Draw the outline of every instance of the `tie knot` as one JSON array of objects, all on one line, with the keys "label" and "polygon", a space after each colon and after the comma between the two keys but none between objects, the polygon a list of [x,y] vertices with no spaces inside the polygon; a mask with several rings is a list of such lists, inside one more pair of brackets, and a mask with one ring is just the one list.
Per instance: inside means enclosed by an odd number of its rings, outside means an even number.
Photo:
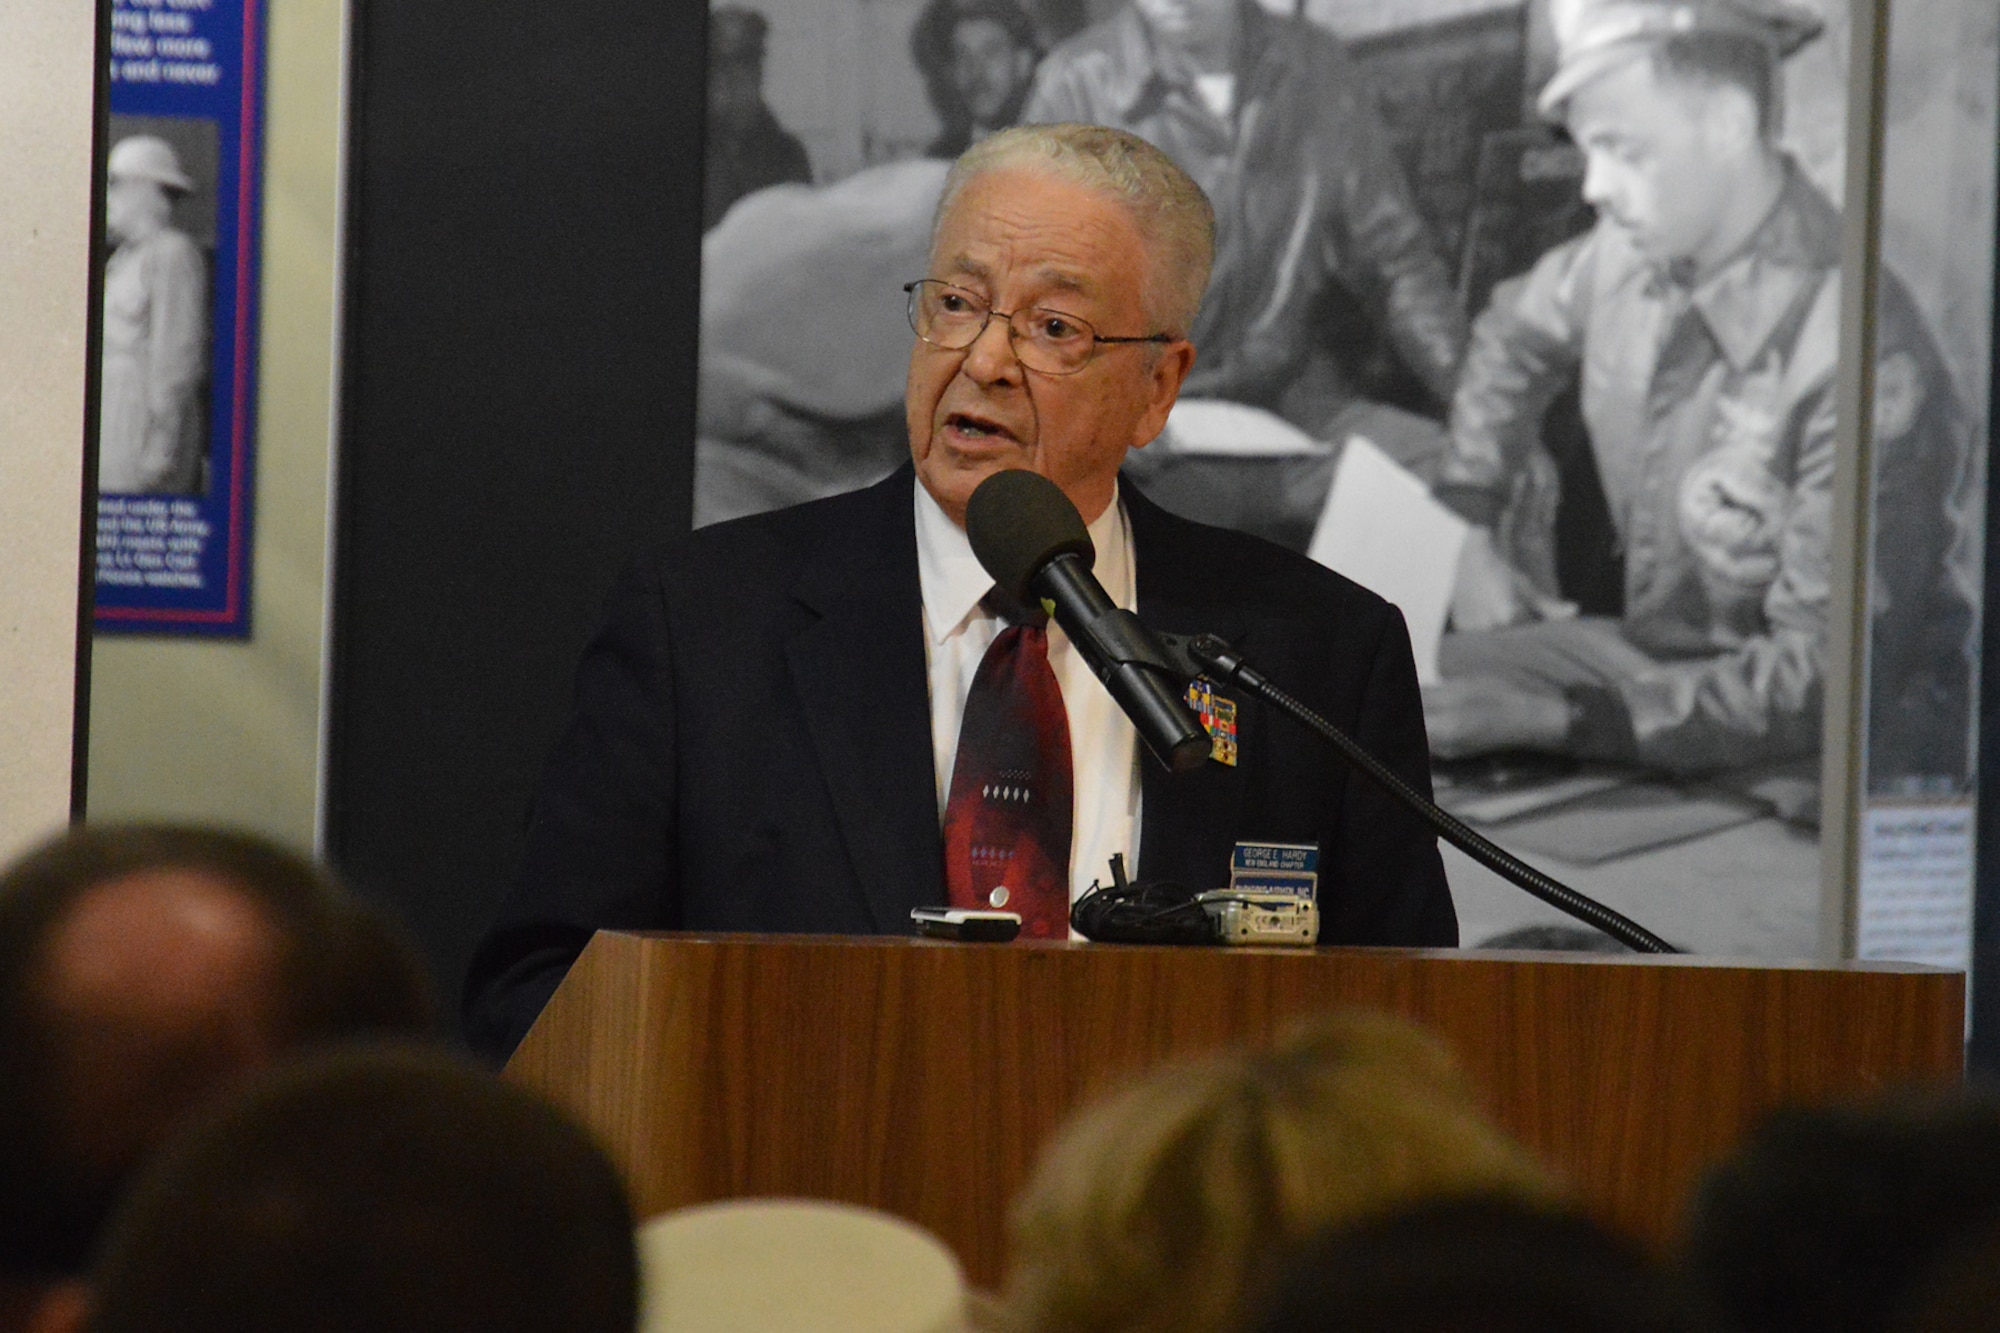
[{"label": "tie knot", "polygon": [[981,605],[987,612],[1004,620],[1011,626],[1039,629],[1046,628],[1049,617],[1039,604],[1025,605],[996,585],[982,599]]}]

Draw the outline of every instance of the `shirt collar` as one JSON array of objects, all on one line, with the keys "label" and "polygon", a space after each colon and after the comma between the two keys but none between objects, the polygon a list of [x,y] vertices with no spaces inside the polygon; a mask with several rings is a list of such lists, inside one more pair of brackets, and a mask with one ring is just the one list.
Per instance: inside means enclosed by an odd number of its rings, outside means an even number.
[{"label": "shirt collar", "polygon": [[[920,481],[915,488],[915,520],[920,586],[928,638],[933,647],[941,645],[983,612],[979,603],[996,584],[977,561],[964,530],[952,521]],[[1093,569],[1115,604],[1130,610],[1134,596],[1129,530],[1115,482],[1112,501],[1087,529],[1096,552]]]},{"label": "shirt collar", "polygon": [[1811,299],[1828,273],[1839,266],[1840,215],[1787,158],[1785,184],[1766,219],[1733,259],[1690,290],[1689,301],[1701,314],[1725,356],[1738,372],[1747,369],[1801,300]]}]

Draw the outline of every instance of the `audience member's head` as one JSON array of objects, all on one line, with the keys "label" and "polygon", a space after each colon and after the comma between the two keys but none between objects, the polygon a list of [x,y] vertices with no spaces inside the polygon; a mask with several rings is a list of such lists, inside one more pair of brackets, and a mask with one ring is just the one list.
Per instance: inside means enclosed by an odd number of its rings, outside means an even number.
[{"label": "audience member's head", "polygon": [[176,1137],[143,1171],[112,1220],[95,1270],[87,1328],[94,1333],[212,1333],[216,1330],[317,1333],[631,1333],[637,1313],[637,1266],[629,1205],[617,1172],[590,1136],[536,1096],[436,1052],[358,1047],[302,1057],[237,1090]]},{"label": "audience member's head", "polygon": [[1887,1326],[1896,1333],[1989,1333],[2000,1326],[2000,1217],[1990,1224],[1976,1229],[1964,1239],[1949,1246],[1935,1262],[1928,1265],[1900,1307],[1900,1312]]},{"label": "audience member's head", "polygon": [[1673,1283],[1640,1249],[1579,1214],[1503,1196],[1440,1198],[1323,1233],[1295,1253],[1260,1306],[1254,1333],[1591,1333],[1670,1333],[1687,1327]]},{"label": "audience member's head", "polygon": [[1283,1250],[1324,1226],[1367,1217],[1421,1198],[1484,1192],[1541,1201],[1556,1189],[1532,1158],[1486,1118],[1444,1047],[1421,1030],[1386,1016],[1350,1012],[1303,1027],[1271,1051],[1231,1054],[1164,1068],[1082,1114],[1057,1136],[1013,1211],[1015,1261],[1004,1291],[1004,1320],[1010,1328],[1092,1333],[1218,1330],[1233,1326],[1246,1292],[1258,1288]]},{"label": "audience member's head", "polygon": [[815,1333],[960,1333],[968,1327],[970,1294],[958,1258],[940,1237],[908,1219],[867,1207],[814,1198],[739,1198],[684,1207],[652,1218],[637,1231],[642,1290],[641,1333],[781,1333],[789,1329]]},{"label": "audience member's head", "polygon": [[1686,1261],[1691,1287],[1718,1327],[1752,1331],[1817,1330],[1821,1333],[1881,1329],[1929,1281],[1936,1266],[2000,1219],[2000,1106],[1982,1100],[1904,1098],[1870,1106],[1785,1111],[1773,1117],[1707,1179],[1697,1195],[1687,1236]]},{"label": "audience member's head", "polygon": [[33,850],[0,875],[0,1282],[19,1286],[81,1272],[99,1227],[127,1176],[199,1101],[242,1072],[316,1040],[371,1033],[422,1034],[430,1031],[432,1012],[425,973],[398,932],[308,861],[252,836],[175,827],[77,828]]}]

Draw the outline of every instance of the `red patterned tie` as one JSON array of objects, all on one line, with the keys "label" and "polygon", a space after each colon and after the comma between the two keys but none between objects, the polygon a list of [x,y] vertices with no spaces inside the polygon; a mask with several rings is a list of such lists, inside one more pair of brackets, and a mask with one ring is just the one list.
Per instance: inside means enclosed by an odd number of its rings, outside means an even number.
[{"label": "red patterned tie", "polygon": [[998,908],[1021,914],[1025,937],[1067,939],[1073,786],[1069,732],[1062,696],[1047,657],[1047,636],[1042,624],[1013,624],[1000,633],[979,663],[965,706],[944,823],[946,878],[950,905],[963,908]]}]

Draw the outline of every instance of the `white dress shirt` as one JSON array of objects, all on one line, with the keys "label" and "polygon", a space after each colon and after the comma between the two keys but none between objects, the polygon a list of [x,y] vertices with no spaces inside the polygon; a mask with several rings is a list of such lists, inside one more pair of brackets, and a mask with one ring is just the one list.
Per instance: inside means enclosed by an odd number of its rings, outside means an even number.
[{"label": "white dress shirt", "polygon": [[[1135,876],[1141,793],[1137,770],[1137,732],[1056,623],[1051,621],[1047,630],[1049,660],[1064,700],[1070,735],[1075,799],[1072,828],[1070,876],[1072,902],[1096,880],[1110,884],[1109,857],[1122,851],[1129,873]],[[978,562],[965,535],[920,483],[915,489],[915,521],[924,622],[938,812],[941,824],[948,802],[962,716],[978,665],[1006,622],[980,605],[995,583]],[[1094,571],[1115,606],[1136,609],[1136,571],[1129,524],[1117,495],[1088,530],[1096,552]]]}]

